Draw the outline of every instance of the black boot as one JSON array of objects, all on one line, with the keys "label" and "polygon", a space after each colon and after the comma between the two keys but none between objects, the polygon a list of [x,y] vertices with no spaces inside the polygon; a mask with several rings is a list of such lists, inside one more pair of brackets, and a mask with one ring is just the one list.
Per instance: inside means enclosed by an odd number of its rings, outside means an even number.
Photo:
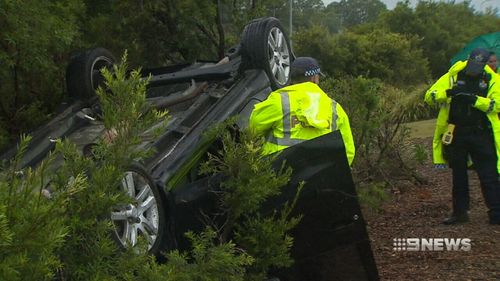
[{"label": "black boot", "polygon": [[449,217],[445,219],[442,223],[446,225],[453,225],[458,224],[465,223],[469,221],[469,218],[467,212],[462,212],[464,213],[454,213]]}]

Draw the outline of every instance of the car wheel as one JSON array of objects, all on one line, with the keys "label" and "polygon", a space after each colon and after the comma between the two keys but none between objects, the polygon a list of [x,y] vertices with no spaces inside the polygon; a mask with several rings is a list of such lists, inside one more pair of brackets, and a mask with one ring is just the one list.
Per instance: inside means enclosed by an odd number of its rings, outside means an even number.
[{"label": "car wheel", "polygon": [[143,240],[144,245],[147,245],[148,252],[152,254],[158,255],[163,248],[163,244],[166,239],[165,235],[166,224],[165,201],[162,196],[159,189],[150,176],[142,166],[138,164],[134,164],[127,169],[121,183],[122,189],[132,198],[132,202],[126,205],[112,211],[111,215],[111,219],[115,228],[114,235],[117,241],[122,247],[136,247],[138,252],[141,252],[141,248],[136,246],[140,245],[139,241]]},{"label": "car wheel", "polygon": [[116,60],[112,53],[103,48],[96,48],[81,52],[72,58],[66,70],[66,80],[68,95],[76,99],[86,100],[95,97],[95,92],[98,86],[102,84],[103,80],[100,70],[105,67],[111,69]]},{"label": "car wheel", "polygon": [[271,17],[253,21],[246,26],[243,32],[241,43],[243,62],[250,67],[263,69],[266,73],[273,89],[277,89],[287,85],[290,80],[290,67],[293,57],[289,39],[278,19]]}]

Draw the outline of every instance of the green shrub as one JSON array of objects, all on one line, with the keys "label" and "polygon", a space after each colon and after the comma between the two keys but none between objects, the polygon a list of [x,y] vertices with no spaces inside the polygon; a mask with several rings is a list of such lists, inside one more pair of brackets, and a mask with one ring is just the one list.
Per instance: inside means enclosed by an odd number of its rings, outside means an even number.
[{"label": "green shrub", "polygon": [[359,33],[349,31],[338,34],[331,34],[325,27],[313,26],[311,28],[300,30],[294,38],[294,44],[295,52],[301,56],[312,56],[319,60],[322,70],[338,79],[348,76],[356,77],[360,76],[382,80],[386,84],[397,86],[403,88],[427,82],[430,76],[428,64],[421,49],[417,47],[419,42],[415,37],[388,32],[382,29],[374,29]]},{"label": "green shrub", "polygon": [[415,161],[419,164],[423,164],[429,157],[427,149],[424,145],[420,144],[415,144],[414,147],[414,157]]},{"label": "green shrub", "polygon": [[48,179],[45,175],[54,158],[52,154],[35,169],[16,170],[16,168],[30,140],[30,137],[23,137],[19,146],[19,152],[8,169],[0,172],[0,279],[8,281],[19,280],[53,280],[56,271],[64,267],[56,253],[63,247],[68,234],[68,228],[65,222],[65,214],[68,208],[68,197],[81,192],[85,189],[85,180],[79,176],[67,186],[66,190],[49,200],[43,195],[44,187]]},{"label": "green shrub", "polygon": [[279,170],[273,169],[273,163],[276,159],[276,155],[267,157],[262,156],[264,140],[256,136],[247,129],[236,137],[225,129],[225,124],[215,129],[215,135],[222,140],[222,149],[216,154],[210,154],[208,161],[202,164],[201,173],[208,174],[221,174],[225,179],[221,185],[220,200],[220,207],[226,219],[219,231],[220,238],[223,243],[229,241],[234,231],[234,239],[237,245],[253,258],[253,263],[247,269],[246,280],[263,280],[270,268],[289,267],[293,261],[290,256],[290,250],[293,244],[293,239],[289,233],[300,221],[300,217],[289,217],[303,186],[303,183],[298,186],[295,201],[290,202],[279,211],[275,210],[273,214],[264,216],[258,212],[266,200],[281,193],[281,188],[289,182],[292,170],[283,164]]},{"label": "green shrub", "polygon": [[167,254],[168,262],[164,264],[158,264],[152,260],[139,269],[136,280],[167,281],[243,281],[246,271],[246,266],[250,265],[254,260],[246,254],[233,243],[218,243],[218,236],[217,232],[209,228],[199,234],[195,234],[190,231],[187,235],[193,245],[193,249],[185,254],[178,251],[172,251]]},{"label": "green shrub", "polygon": [[[404,126],[405,122],[412,121],[422,115],[420,110],[423,106],[422,97],[425,89],[425,85],[408,88],[407,92],[384,83],[380,80],[361,77],[344,77],[340,79],[324,79],[320,86],[343,106],[349,117],[356,148],[356,154],[353,165],[353,176],[357,185],[376,185],[381,182],[393,186],[400,180],[421,180],[421,178],[414,170],[415,161],[407,161],[414,156],[412,149],[413,145],[408,140],[408,133]],[[378,192],[369,189],[362,191],[365,197],[373,196],[378,197]],[[379,201],[375,197],[373,201]]]},{"label": "green shrub", "polygon": [[358,197],[360,201],[360,204],[374,211],[379,211],[381,208],[381,204],[389,199],[390,199],[390,193],[388,192],[387,183],[383,182],[374,182],[372,183],[364,184],[360,184],[357,189]]}]

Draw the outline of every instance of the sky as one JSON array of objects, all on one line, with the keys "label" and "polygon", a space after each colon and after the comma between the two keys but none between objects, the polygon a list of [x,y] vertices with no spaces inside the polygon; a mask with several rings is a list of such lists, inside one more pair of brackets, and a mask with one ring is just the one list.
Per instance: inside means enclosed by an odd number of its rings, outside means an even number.
[{"label": "sky", "polygon": [[[500,9],[500,0],[471,0],[471,5],[475,7],[475,9],[479,11],[483,11],[486,7],[492,7]],[[395,7],[397,2],[402,2],[402,0],[380,0],[384,3],[385,3],[388,9],[392,9]],[[323,0],[324,4],[326,5],[332,2],[340,2],[337,0]],[[419,0],[413,0],[409,1],[414,5],[419,2],[417,1]],[[464,1],[458,0],[454,1],[457,3]]]}]

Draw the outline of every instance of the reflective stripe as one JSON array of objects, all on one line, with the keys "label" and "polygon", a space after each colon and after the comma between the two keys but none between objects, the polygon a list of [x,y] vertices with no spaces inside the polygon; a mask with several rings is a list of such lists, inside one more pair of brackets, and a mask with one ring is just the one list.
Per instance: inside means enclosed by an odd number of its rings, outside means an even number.
[{"label": "reflective stripe", "polygon": [[283,117],[283,132],[284,136],[283,137],[288,140],[291,136],[291,124],[290,119],[291,115],[290,111],[290,103],[289,96],[287,92],[284,92],[280,93],[281,97],[281,101]]},{"label": "reflective stripe", "polygon": [[282,146],[291,146],[299,144],[307,140],[304,139],[300,139],[284,138],[279,138],[272,135],[267,138],[267,140],[268,142]]},{"label": "reflective stripe", "polygon": [[283,118],[282,120],[283,124],[283,138],[279,138],[273,135],[272,131],[267,138],[268,142],[283,146],[291,146],[299,143],[304,140],[291,140],[291,115],[290,102],[288,92],[281,92],[280,94],[281,98],[281,102]]},{"label": "reflective stripe", "polygon": [[337,125],[337,121],[338,117],[337,110],[336,105],[337,107],[337,103],[336,101],[332,99],[332,116],[331,129],[332,131],[336,131],[338,129]]},{"label": "reflective stripe", "polygon": [[446,169],[447,167],[447,165],[445,164],[434,164],[434,168],[437,169]]},{"label": "reflective stripe", "polygon": [[495,103],[495,100],[490,100],[490,103],[488,108],[485,113],[486,113],[486,114],[491,112],[492,111],[493,111]]},{"label": "reflective stripe", "polygon": [[267,141],[281,146],[291,146],[302,143],[307,140],[301,139],[291,139],[291,113],[289,96],[287,92],[280,92],[282,109],[283,119],[283,138],[276,137],[272,133],[267,137]]},{"label": "reflective stripe", "polygon": [[[308,139],[299,139],[291,138],[291,114],[290,101],[289,97],[288,92],[280,92],[283,118],[282,120],[283,124],[283,138],[278,137],[274,136],[272,132],[267,138],[266,140],[271,143],[282,146],[291,146],[299,144],[307,140]],[[332,131],[337,130],[337,121],[338,117],[337,110],[337,102],[334,100],[332,100],[332,122],[331,127]],[[314,103],[318,106],[319,101]]]}]

